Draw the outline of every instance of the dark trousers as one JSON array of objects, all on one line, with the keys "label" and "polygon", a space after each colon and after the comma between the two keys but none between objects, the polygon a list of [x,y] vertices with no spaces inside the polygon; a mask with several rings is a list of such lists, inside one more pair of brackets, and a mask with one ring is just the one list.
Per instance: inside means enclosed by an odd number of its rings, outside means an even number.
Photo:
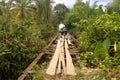
[{"label": "dark trousers", "polygon": [[65,35],[63,36],[67,35],[67,31],[60,31],[61,35]]}]

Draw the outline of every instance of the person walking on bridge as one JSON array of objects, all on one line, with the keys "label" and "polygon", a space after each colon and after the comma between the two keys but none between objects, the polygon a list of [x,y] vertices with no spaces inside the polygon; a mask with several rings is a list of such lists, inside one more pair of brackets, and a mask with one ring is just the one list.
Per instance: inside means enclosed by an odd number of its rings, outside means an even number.
[{"label": "person walking on bridge", "polygon": [[67,34],[67,30],[64,24],[61,22],[59,25],[59,32],[62,33],[60,34],[65,36]]}]

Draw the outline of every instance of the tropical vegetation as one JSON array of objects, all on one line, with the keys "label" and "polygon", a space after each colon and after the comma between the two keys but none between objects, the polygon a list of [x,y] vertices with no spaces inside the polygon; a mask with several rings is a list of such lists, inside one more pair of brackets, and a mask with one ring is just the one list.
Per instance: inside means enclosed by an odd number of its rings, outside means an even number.
[{"label": "tropical vegetation", "polygon": [[[58,25],[61,21],[64,22],[68,30],[68,32],[78,39],[80,41],[79,48],[81,52],[80,55],[80,59],[84,62],[87,67],[96,68],[100,67],[99,68],[103,70],[102,75],[106,74],[107,78],[105,77],[107,79],[112,77],[116,77],[118,79],[120,78],[118,74],[120,74],[120,26],[120,5],[119,7],[120,1],[118,0],[114,0],[106,5],[104,10],[102,3],[101,5],[97,5],[97,0],[91,7],[90,4],[90,0],[86,1],[86,3],[85,3],[81,0],[77,0],[73,7],[74,8],[68,8],[63,4],[57,4],[57,5],[53,7],[52,4],[54,4],[54,0],[1,0],[0,3],[0,80],[15,80],[21,75],[23,71],[34,59],[43,49],[58,32]],[[76,76],[76,80],[79,80],[81,74],[78,71],[78,75]],[[80,62],[78,62],[76,67],[78,68],[80,64]],[[43,75],[39,75],[42,79],[43,79]],[[99,76],[98,80],[102,80]],[[44,67],[43,65],[42,68]],[[109,74],[111,73],[112,75]]]}]

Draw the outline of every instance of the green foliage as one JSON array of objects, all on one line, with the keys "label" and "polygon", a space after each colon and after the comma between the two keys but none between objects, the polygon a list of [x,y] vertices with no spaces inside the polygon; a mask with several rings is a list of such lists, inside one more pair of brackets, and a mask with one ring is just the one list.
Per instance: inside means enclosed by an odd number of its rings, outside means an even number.
[{"label": "green foliage", "polygon": [[118,42],[117,47],[117,53],[120,54],[120,42]]},{"label": "green foliage", "polygon": [[54,8],[54,10],[58,18],[57,18],[59,22],[59,23],[64,20],[65,14],[70,10],[63,4],[57,4]]},{"label": "green foliage", "polygon": [[76,74],[75,80],[85,79],[84,78],[85,75],[84,74],[80,72],[80,68],[79,67],[75,67],[77,75]]},{"label": "green foliage", "polygon": [[103,60],[103,64],[107,67],[111,67],[115,66],[116,62],[115,59],[108,56]]},{"label": "green foliage", "polygon": [[[3,35],[0,36],[1,37],[0,48],[1,48],[0,53],[0,69],[2,73],[0,73],[0,75],[3,75],[1,79],[5,78],[6,79],[15,79],[22,73],[22,69],[23,71],[30,63],[38,54],[37,53],[41,52],[41,51],[46,44],[46,42],[44,38],[44,36],[42,32],[43,29],[45,30],[44,28],[42,29],[43,28],[38,27],[38,26],[35,22],[27,20],[23,21],[25,22],[21,21],[19,23],[11,25],[9,28],[9,31],[7,36],[3,37],[2,37]],[[3,34],[2,30],[1,29],[1,34]],[[9,76],[12,74],[14,76]],[[48,34],[46,31],[46,35]],[[50,37],[52,36],[48,36],[48,38]],[[17,72],[14,72],[15,71]]]},{"label": "green foliage", "polygon": [[79,48],[80,47],[81,48],[84,48],[86,51],[88,49],[90,45],[89,38],[87,32],[83,31],[80,35],[80,37],[78,38],[80,42]]},{"label": "green foliage", "polygon": [[36,64],[36,65],[31,69],[36,71],[40,70],[40,66]]},{"label": "green foliage", "polygon": [[120,5],[119,7],[120,1],[118,0],[113,0],[112,2],[108,3],[106,7],[107,9],[105,10],[109,13],[110,13],[114,12],[112,11],[120,13]]},{"label": "green foliage", "polygon": [[[37,64],[31,69],[35,72],[31,74],[27,77],[27,79],[38,80],[44,80],[44,73],[43,75],[42,70],[45,68],[42,68],[45,67],[46,63],[45,62],[39,65]],[[40,72],[40,70],[41,70],[41,71]],[[41,66],[42,66],[42,67],[41,67]]]},{"label": "green foliage", "polygon": [[107,50],[106,50],[101,42],[98,42],[96,46],[94,51],[94,55],[99,59],[104,60],[107,54],[108,54]]},{"label": "green foliage", "polygon": [[82,60],[85,60],[86,64],[87,67],[91,67],[92,68],[97,67],[99,62],[98,61],[96,56],[91,52],[85,52],[87,53],[80,54],[80,58],[81,56]]},{"label": "green foliage", "polygon": [[4,0],[0,1],[0,80],[15,80],[22,74],[24,69],[30,64],[33,59],[37,56],[50,40],[53,35],[54,31],[53,25],[52,24],[53,19],[51,6],[52,0],[40,0],[34,1],[35,5],[30,3],[32,3],[32,1],[30,0]]},{"label": "green foliage", "polygon": [[[90,1],[86,1],[86,3],[82,2],[82,0],[77,0],[77,1],[74,6],[66,16],[65,21],[65,22],[68,27],[68,29],[73,30],[71,29],[75,28],[75,25],[71,25],[74,24],[78,24],[83,21],[87,21],[89,17],[90,18],[95,16],[96,18],[96,15],[101,15],[103,12],[101,6],[97,9],[95,8],[97,7],[90,7]],[[82,25],[86,25],[84,23],[81,25],[79,25],[79,27],[82,27],[80,26],[85,27],[83,26]],[[96,6],[96,1],[95,4]],[[88,22],[90,22],[89,20]]]},{"label": "green foliage", "polygon": [[45,67],[46,67],[48,63],[46,62],[44,62],[40,65],[41,69],[45,69]]},{"label": "green foliage", "polygon": [[42,74],[38,73],[37,73],[33,75],[32,76],[32,80],[44,80],[44,78]]},{"label": "green foliage", "polygon": [[109,37],[112,43],[113,42],[115,41],[113,40],[119,40],[119,36],[117,36],[119,31],[119,27],[120,23],[119,22],[120,18],[118,14],[116,13],[114,13],[110,15],[109,14],[105,14],[99,17],[93,25],[95,28],[94,27],[95,33],[96,31],[99,38],[99,39],[103,39],[102,40],[106,37],[109,36]]},{"label": "green foliage", "polygon": [[77,75],[76,75],[74,79],[69,79],[72,80],[85,80],[83,79],[88,80],[103,80],[101,79],[111,80],[111,77],[109,76],[103,71],[97,68],[93,68],[95,69],[88,67],[90,68],[83,67],[81,67],[85,69],[78,68],[80,67],[75,67]]},{"label": "green foliage", "polygon": [[[85,3],[84,4],[81,0],[77,0],[76,4],[74,6],[66,16],[65,21],[71,34],[72,34],[76,37],[77,37],[80,42],[79,47],[80,49],[84,49],[84,50],[86,53],[82,55],[82,59],[85,60],[88,67],[93,67],[97,66],[105,70],[107,68],[115,68],[119,66],[120,55],[118,54],[120,53],[119,46],[120,37],[119,36],[120,30],[119,25],[120,27],[120,16],[119,14],[115,12],[111,12],[111,14],[108,14],[102,10],[102,5],[98,6],[98,8],[97,8],[96,1],[92,7],[89,6],[89,1]],[[111,45],[113,45],[115,41],[118,42],[117,47],[117,52],[116,52],[114,57],[110,57],[108,52]],[[102,78],[100,77],[99,79],[103,79],[103,76]],[[107,78],[106,76],[106,79],[110,79],[109,77]],[[91,54],[92,53],[94,54]]]},{"label": "green foliage", "polygon": [[103,46],[106,51],[108,51],[110,47],[110,40],[111,39],[107,38],[103,41]]}]

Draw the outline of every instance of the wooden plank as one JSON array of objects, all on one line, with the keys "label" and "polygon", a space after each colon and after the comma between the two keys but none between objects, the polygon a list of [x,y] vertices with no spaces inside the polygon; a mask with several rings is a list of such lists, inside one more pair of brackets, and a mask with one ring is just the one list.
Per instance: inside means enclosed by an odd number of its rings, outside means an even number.
[{"label": "wooden plank", "polygon": [[55,75],[57,65],[59,57],[59,52],[60,44],[60,40],[58,40],[57,47],[54,54],[52,59],[46,72],[47,74],[51,75]]},{"label": "wooden plank", "polygon": [[66,70],[65,65],[64,50],[64,45],[63,47],[64,39],[65,38],[61,38],[60,49],[60,53],[59,60],[58,69],[57,73],[60,73],[62,71],[61,67],[63,67],[63,68],[64,74]]},{"label": "wooden plank", "polygon": [[69,38],[67,40],[69,45],[71,45],[72,44]]},{"label": "wooden plank", "polygon": [[66,74],[66,70],[65,63],[65,59],[64,54],[65,56],[64,49],[64,43],[65,39],[63,38],[62,37],[62,41],[61,50],[61,60],[64,73],[65,74]]},{"label": "wooden plank", "polygon": [[74,53],[78,53],[79,55],[80,52],[76,50],[75,51],[73,50],[74,51],[70,50],[71,54]]},{"label": "wooden plank", "polygon": [[61,44],[62,46],[61,42],[61,38],[60,37],[60,41],[59,54],[59,61],[57,67],[58,68],[56,73],[59,74],[61,71],[61,65],[62,67],[61,62]]},{"label": "wooden plank", "polygon": [[67,64],[66,69],[67,69],[66,74],[69,75],[76,75],[74,67],[72,60],[72,59],[68,50],[68,45],[66,39],[65,41],[65,45],[66,57],[66,64],[67,62],[66,66]]},{"label": "wooden plank", "polygon": [[69,34],[71,38],[77,46],[79,46],[80,42],[71,35]]},{"label": "wooden plank", "polygon": [[59,74],[61,71],[61,64],[60,55],[59,57],[59,61],[57,67],[56,74]]}]

